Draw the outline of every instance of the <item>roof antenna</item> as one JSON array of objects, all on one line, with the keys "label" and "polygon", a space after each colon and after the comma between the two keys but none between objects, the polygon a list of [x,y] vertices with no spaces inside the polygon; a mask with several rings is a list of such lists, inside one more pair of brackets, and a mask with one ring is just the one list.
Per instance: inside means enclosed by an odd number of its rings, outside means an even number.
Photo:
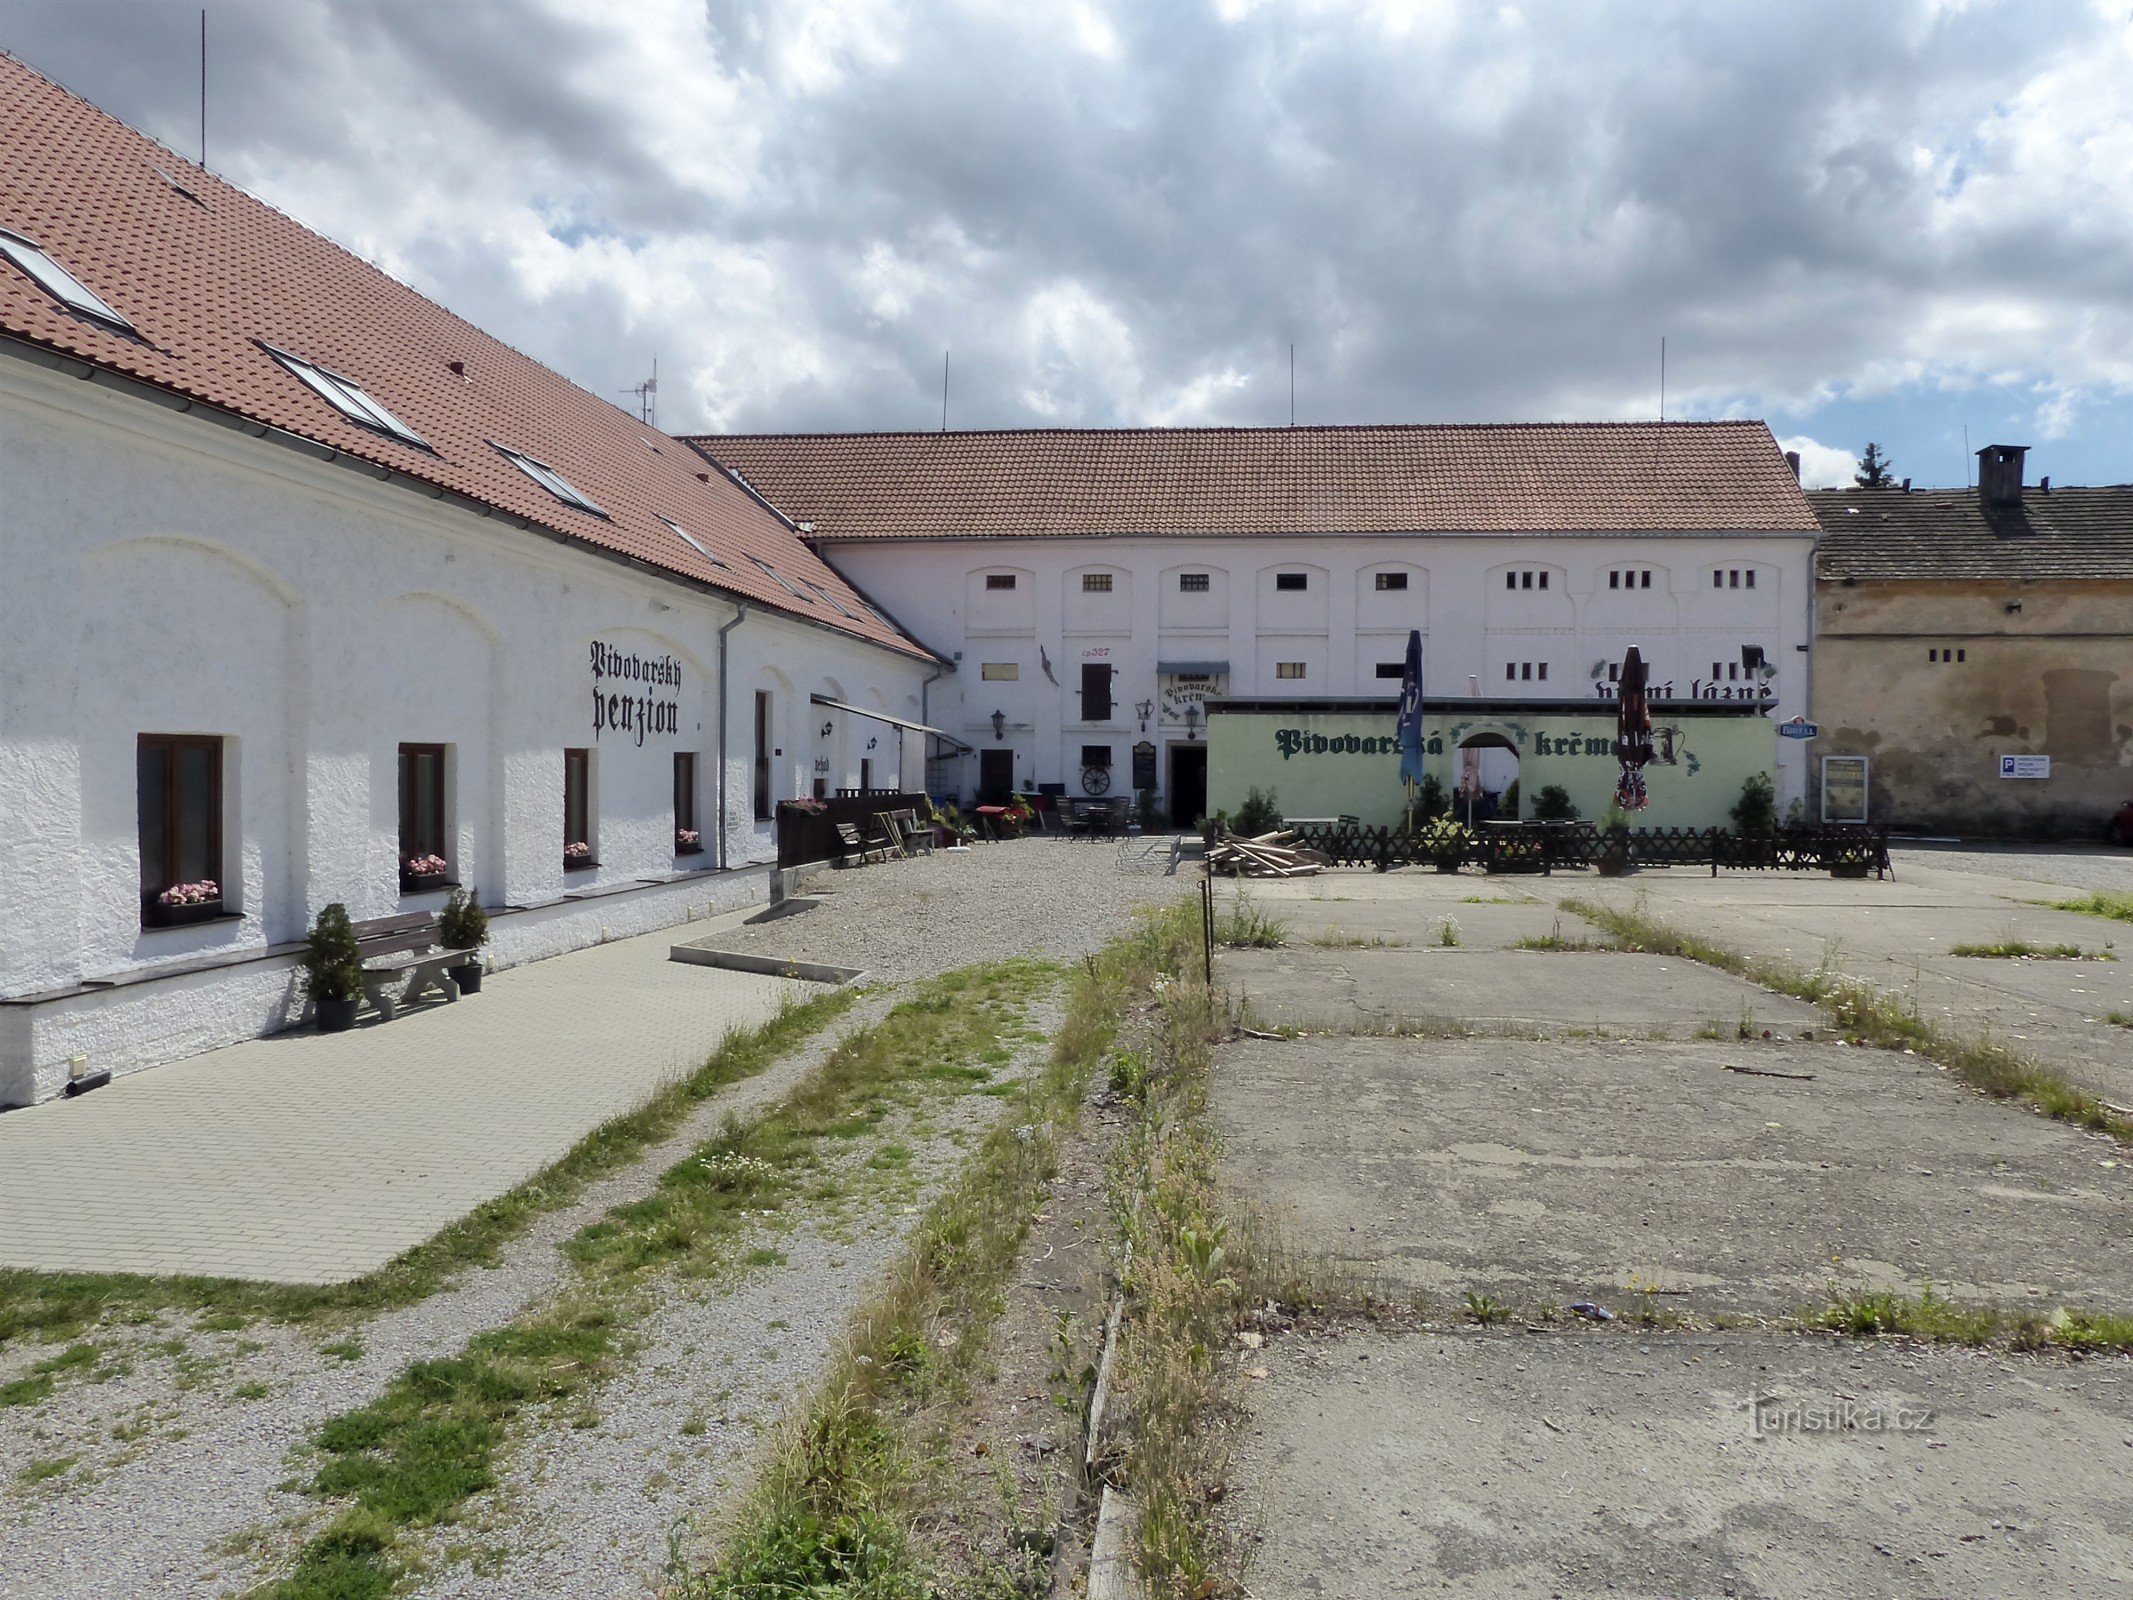
[{"label": "roof antenna", "polygon": [[1658,420],[1663,426],[1665,415],[1666,366],[1666,336],[1662,336],[1660,344],[1659,383],[1659,405]]},{"label": "roof antenna", "polygon": [[1963,424],[1963,480],[1966,487],[1974,487],[1973,474],[1974,458],[1969,447],[1967,424]]},{"label": "roof antenna", "polygon": [[657,363],[655,354],[652,364],[652,375],[646,381],[620,392],[635,395],[638,399],[640,418],[647,426],[656,426]]},{"label": "roof antenna", "polygon": [[203,6],[200,15],[200,73],[199,128],[200,165],[203,171],[207,170],[206,127],[207,105],[207,10]]},{"label": "roof antenna", "polygon": [[1295,345],[1292,341],[1289,347],[1289,425],[1292,429],[1296,426],[1295,403]]},{"label": "roof antenna", "polygon": [[944,434],[948,429],[949,373],[950,351],[944,348],[943,367],[942,415],[941,430]]}]

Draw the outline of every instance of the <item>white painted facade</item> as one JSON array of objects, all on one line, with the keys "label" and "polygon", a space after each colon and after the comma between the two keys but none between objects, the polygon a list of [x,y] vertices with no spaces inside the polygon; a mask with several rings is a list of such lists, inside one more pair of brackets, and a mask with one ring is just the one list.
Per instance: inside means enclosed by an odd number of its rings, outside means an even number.
[{"label": "white painted facade", "polygon": [[[820,707],[814,694],[917,721],[928,663],[756,607],[726,634],[727,674],[719,681],[720,631],[740,613],[737,601],[154,403],[119,388],[0,358],[0,1034],[0,1106],[51,1097],[74,1069],[126,1071],[290,1024],[301,1014],[289,952],[321,905],[342,900],[357,920],[438,907],[445,891],[400,892],[397,767],[401,743],[445,744],[449,876],[497,908],[493,963],[508,965],[764,898],[774,838],[753,813],[756,692],[770,692],[772,798],[849,785],[916,786],[923,768],[918,735]],[[144,928],[135,762],[141,734],[204,735],[223,740],[223,921]],[[595,726],[594,646],[662,664],[672,683],[598,685],[667,704],[647,734]],[[590,748],[594,868],[563,869],[563,750]],[[676,853],[674,753],[697,751],[700,855]],[[728,701],[723,820],[719,811],[719,696]]]},{"label": "white painted facade", "polygon": [[[1013,749],[1016,784],[1061,783],[1081,794],[1084,746],[1109,746],[1112,793],[1129,793],[1133,746],[1155,744],[1157,787],[1168,812],[1173,749],[1195,742],[1186,711],[1203,694],[1248,698],[1395,696],[1409,629],[1423,632],[1426,693],[1590,700],[1609,696],[1608,668],[1635,644],[1651,667],[1655,695],[1686,698],[1766,698],[1780,719],[1808,710],[1812,535],[1718,532],[1706,535],[1576,534],[817,540],[820,552],[926,645],[957,661],[957,675],[932,686],[928,719],[980,749]],[[1094,721],[1082,715],[1082,665],[1112,664],[1110,716]],[[1801,746],[1783,740],[1776,777],[1781,806],[1805,791]],[[972,791],[977,765],[933,774],[934,788]],[[1743,664],[1742,647],[1759,647],[1771,669],[1766,693]],[[1220,677],[1200,682],[1163,669],[1179,665],[1223,666]]]}]

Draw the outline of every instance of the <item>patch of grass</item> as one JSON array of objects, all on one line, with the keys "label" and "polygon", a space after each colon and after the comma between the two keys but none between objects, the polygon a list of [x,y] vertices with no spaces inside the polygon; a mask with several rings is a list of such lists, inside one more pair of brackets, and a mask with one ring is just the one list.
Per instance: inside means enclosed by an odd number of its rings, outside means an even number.
[{"label": "patch of grass", "polygon": [[1952,945],[1948,952],[1953,957],[2024,960],[2085,960],[2114,961],[2116,956],[2108,952],[2091,952],[2071,943],[2040,945],[2020,940],[2011,940],[1990,944],[1966,943]]},{"label": "patch of grass", "polygon": [[1215,940],[1224,946],[1251,948],[1275,948],[1286,943],[1288,928],[1286,923],[1264,911],[1247,896],[1240,894],[1216,916]]},{"label": "patch of grass", "polygon": [[1833,1293],[1830,1303],[1807,1317],[1808,1324],[1853,1337],[1902,1336],[1930,1342],[1980,1346],[2004,1342],[2022,1350],[2058,1349],[2074,1354],[2133,1353],[2133,1316],[2061,1308],[2043,1317],[2031,1310],[2007,1311],[1988,1306],[1964,1306],[1951,1301],[1926,1282],[1915,1297],[1887,1290],[1860,1294]]},{"label": "patch of grass", "polygon": [[252,1401],[264,1398],[271,1392],[271,1384],[259,1381],[249,1381],[237,1386],[233,1392],[235,1398],[244,1401]]},{"label": "patch of grass", "polygon": [[33,1485],[64,1475],[79,1460],[79,1456],[34,1459],[17,1474],[18,1481],[26,1486]]},{"label": "patch of grass", "polygon": [[344,1284],[321,1287],[270,1285],[230,1279],[0,1270],[0,1348],[22,1335],[49,1341],[69,1339],[109,1318],[135,1317],[166,1309],[200,1312],[215,1326],[234,1326],[255,1318],[297,1324],[367,1314],[415,1303],[444,1287],[469,1267],[496,1265],[502,1247],[541,1215],[570,1203],[594,1180],[631,1164],[647,1146],[671,1134],[698,1102],[761,1071],[847,1010],[857,997],[847,988],[791,1005],[761,1028],[728,1036],[693,1075],[663,1091],[639,1110],[613,1119],[590,1133],[555,1163],[509,1193],[483,1203],[466,1217],[372,1273]]},{"label": "patch of grass", "polygon": [[2052,909],[2133,923],[2133,894],[2111,891],[2101,891],[2074,899],[2045,903]]},{"label": "patch of grass", "polygon": [[1485,1293],[1469,1291],[1464,1294],[1464,1312],[1468,1319],[1485,1326],[1505,1321],[1511,1314],[1511,1308],[1495,1300]]},{"label": "patch of grass", "polygon": [[1566,899],[1562,906],[1610,932],[1628,948],[1687,959],[1728,971],[1762,987],[1821,1005],[1842,1037],[1852,1044],[1912,1052],[1941,1064],[1954,1076],[1995,1099],[2021,1099],[2052,1118],[2133,1144],[2133,1120],[2066,1080],[2061,1074],[1984,1035],[1966,1035],[1923,1018],[1914,1004],[1907,1005],[1864,982],[1847,979],[1836,970],[1834,946],[1813,973],[1751,957],[1659,923],[1647,914],[1640,899],[1636,908],[1625,912],[1593,901]]},{"label": "patch of grass", "polygon": [[1458,947],[1461,943],[1461,930],[1455,918],[1447,917],[1440,920],[1437,943],[1441,947]]},{"label": "patch of grass", "polygon": [[1405,948],[1404,942],[1388,938],[1382,935],[1361,935],[1349,934],[1337,928],[1308,938],[1305,942],[1312,947],[1326,949],[1368,949]]},{"label": "patch of grass", "polygon": [[364,1347],[358,1340],[350,1339],[321,1345],[319,1351],[321,1355],[347,1363],[352,1363],[361,1360],[365,1353]]},{"label": "patch of grass", "polygon": [[1580,935],[1565,933],[1560,918],[1554,920],[1550,933],[1546,935],[1525,937],[1515,941],[1511,948],[1529,950],[1574,952],[1583,951],[1616,951],[1622,947],[1613,939],[1593,940]]},{"label": "patch of grass", "polygon": [[671,1600],[768,1600],[810,1595],[919,1600],[936,1592],[915,1551],[910,1532],[924,1478],[923,1445],[907,1436],[917,1410],[975,1356],[983,1328],[1001,1309],[1003,1285],[1055,1167],[1057,1143],[1075,1123],[1089,1080],[1108,1062],[1114,1079],[1139,1076],[1112,1047],[1122,1001],[1120,969],[1131,969],[1138,939],[1130,939],[1086,963],[1073,977],[1064,1020],[1044,1069],[1025,1084],[1020,1105],[987,1133],[959,1178],[925,1215],[882,1290],[863,1308],[817,1389],[781,1427],[761,1479],[714,1567],[707,1571],[671,1570]]},{"label": "patch of grass", "polygon": [[2105,1020],[2108,1024],[2122,1028],[2133,1029],[2133,1015],[2119,1012],[2112,1012],[2107,1014]]},{"label": "patch of grass", "polygon": [[53,1393],[59,1375],[95,1365],[102,1352],[92,1343],[82,1342],[74,1344],[58,1354],[36,1362],[24,1377],[0,1386],[0,1408],[33,1404]]},{"label": "patch of grass", "polygon": [[[314,1438],[324,1461],[306,1488],[315,1497],[345,1503],[326,1528],[303,1545],[291,1574],[256,1591],[257,1600],[365,1600],[390,1593],[406,1572],[397,1547],[403,1531],[455,1520],[467,1498],[490,1487],[511,1426],[528,1407],[564,1405],[586,1426],[592,1419],[588,1392],[626,1349],[629,1324],[647,1302],[646,1285],[662,1271],[703,1275],[731,1264],[732,1244],[745,1226],[798,1192],[807,1169],[831,1153],[827,1142],[876,1128],[891,1109],[925,1094],[968,1088],[970,1064],[1020,1022],[1025,1002],[1051,980],[1052,969],[1039,962],[1012,961],[945,975],[926,984],[875,1026],[843,1041],[775,1109],[749,1126],[729,1116],[714,1136],[662,1174],[654,1192],[585,1226],[563,1248],[574,1269],[561,1300],[473,1338],[459,1355],[410,1365],[370,1404],[327,1421]],[[743,1258],[750,1265],[776,1265],[784,1256],[766,1247]]]}]

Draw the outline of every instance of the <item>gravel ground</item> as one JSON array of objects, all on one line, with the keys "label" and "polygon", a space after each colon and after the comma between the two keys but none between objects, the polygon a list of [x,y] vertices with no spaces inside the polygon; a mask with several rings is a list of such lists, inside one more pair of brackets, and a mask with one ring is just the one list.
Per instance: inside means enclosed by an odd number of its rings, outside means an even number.
[{"label": "gravel ground", "polygon": [[726,931],[711,941],[720,948],[862,967],[873,981],[897,983],[979,962],[1029,954],[1071,959],[1093,952],[1121,931],[1132,908],[1175,900],[1192,885],[1189,878],[1123,873],[1115,844],[1076,838],[1039,837],[819,873],[801,892],[824,900],[816,910]]},{"label": "gravel ground", "polygon": [[1892,858],[1900,874],[1907,863],[2004,879],[2012,878],[2062,885],[2081,892],[2113,890],[2133,893],[2133,851],[2101,847],[2007,845],[1989,849],[1892,844]]},{"label": "gravel ground", "polygon": [[[99,1383],[65,1378],[51,1400],[0,1410],[0,1600],[70,1600],[242,1592],[312,1516],[312,1503],[274,1491],[292,1472],[290,1455],[325,1419],[367,1403],[409,1362],[453,1353],[478,1331],[507,1322],[563,1280],[557,1245],[610,1207],[639,1197],[729,1111],[746,1118],[778,1100],[847,1033],[873,1023],[896,1001],[894,994],[871,996],[810,1046],[699,1107],[683,1130],[505,1247],[502,1264],[418,1303],[330,1333],[261,1323],[235,1332],[204,1332],[186,1315],[166,1315],[158,1326],[98,1330],[91,1336],[118,1371]],[[1188,880],[1121,873],[1112,847],[1078,840],[1035,839],[820,875],[818,909],[722,935],[720,945],[865,968],[875,982],[898,985],[985,960],[1028,954],[1072,959],[1097,949],[1124,927],[1132,909],[1183,894]],[[792,1269],[709,1302],[709,1321],[682,1296],[644,1325],[648,1340],[628,1371],[594,1396],[600,1411],[660,1387],[642,1375],[733,1362],[760,1404],[805,1382],[899,1232],[839,1245],[833,1270],[825,1241],[791,1246]],[[656,1525],[659,1550],[678,1498],[645,1495],[641,1469],[633,1493],[646,1510],[616,1523],[602,1510],[565,1551],[542,1558],[539,1577],[511,1592],[614,1593],[621,1566],[642,1571],[645,1530]],[[560,1422],[539,1448],[542,1480],[579,1492],[596,1480],[565,1462],[575,1441],[594,1459],[612,1446]],[[695,1510],[733,1473],[733,1445],[708,1431],[696,1441],[717,1464],[696,1486]],[[794,1324],[777,1360],[744,1367],[771,1319]],[[0,1382],[52,1352],[32,1346],[0,1353]],[[74,1458],[75,1465],[38,1483],[22,1481],[34,1464]],[[645,1444],[665,1421],[650,1413],[626,1436]],[[583,1588],[550,1588],[556,1573],[582,1571]],[[782,1294],[812,1320],[768,1310]],[[353,1360],[323,1353],[322,1343],[355,1349]]]}]

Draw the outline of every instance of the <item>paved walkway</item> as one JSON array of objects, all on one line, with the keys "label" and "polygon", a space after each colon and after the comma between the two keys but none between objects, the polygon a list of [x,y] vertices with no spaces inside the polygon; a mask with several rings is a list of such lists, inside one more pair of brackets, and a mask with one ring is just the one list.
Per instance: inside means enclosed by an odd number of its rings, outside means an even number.
[{"label": "paved walkway", "polygon": [[818,985],[669,962],[670,945],[723,925],[725,918],[578,952],[491,976],[480,995],[339,1035],[297,1032],[240,1044],[127,1077],[76,1101],[56,1101],[0,1116],[0,1266],[218,1276],[308,1284],[339,1282],[376,1268],[558,1158],[595,1126],[644,1104],[659,1088],[699,1066],[727,1034],[766,1022],[787,998],[823,992]]}]

